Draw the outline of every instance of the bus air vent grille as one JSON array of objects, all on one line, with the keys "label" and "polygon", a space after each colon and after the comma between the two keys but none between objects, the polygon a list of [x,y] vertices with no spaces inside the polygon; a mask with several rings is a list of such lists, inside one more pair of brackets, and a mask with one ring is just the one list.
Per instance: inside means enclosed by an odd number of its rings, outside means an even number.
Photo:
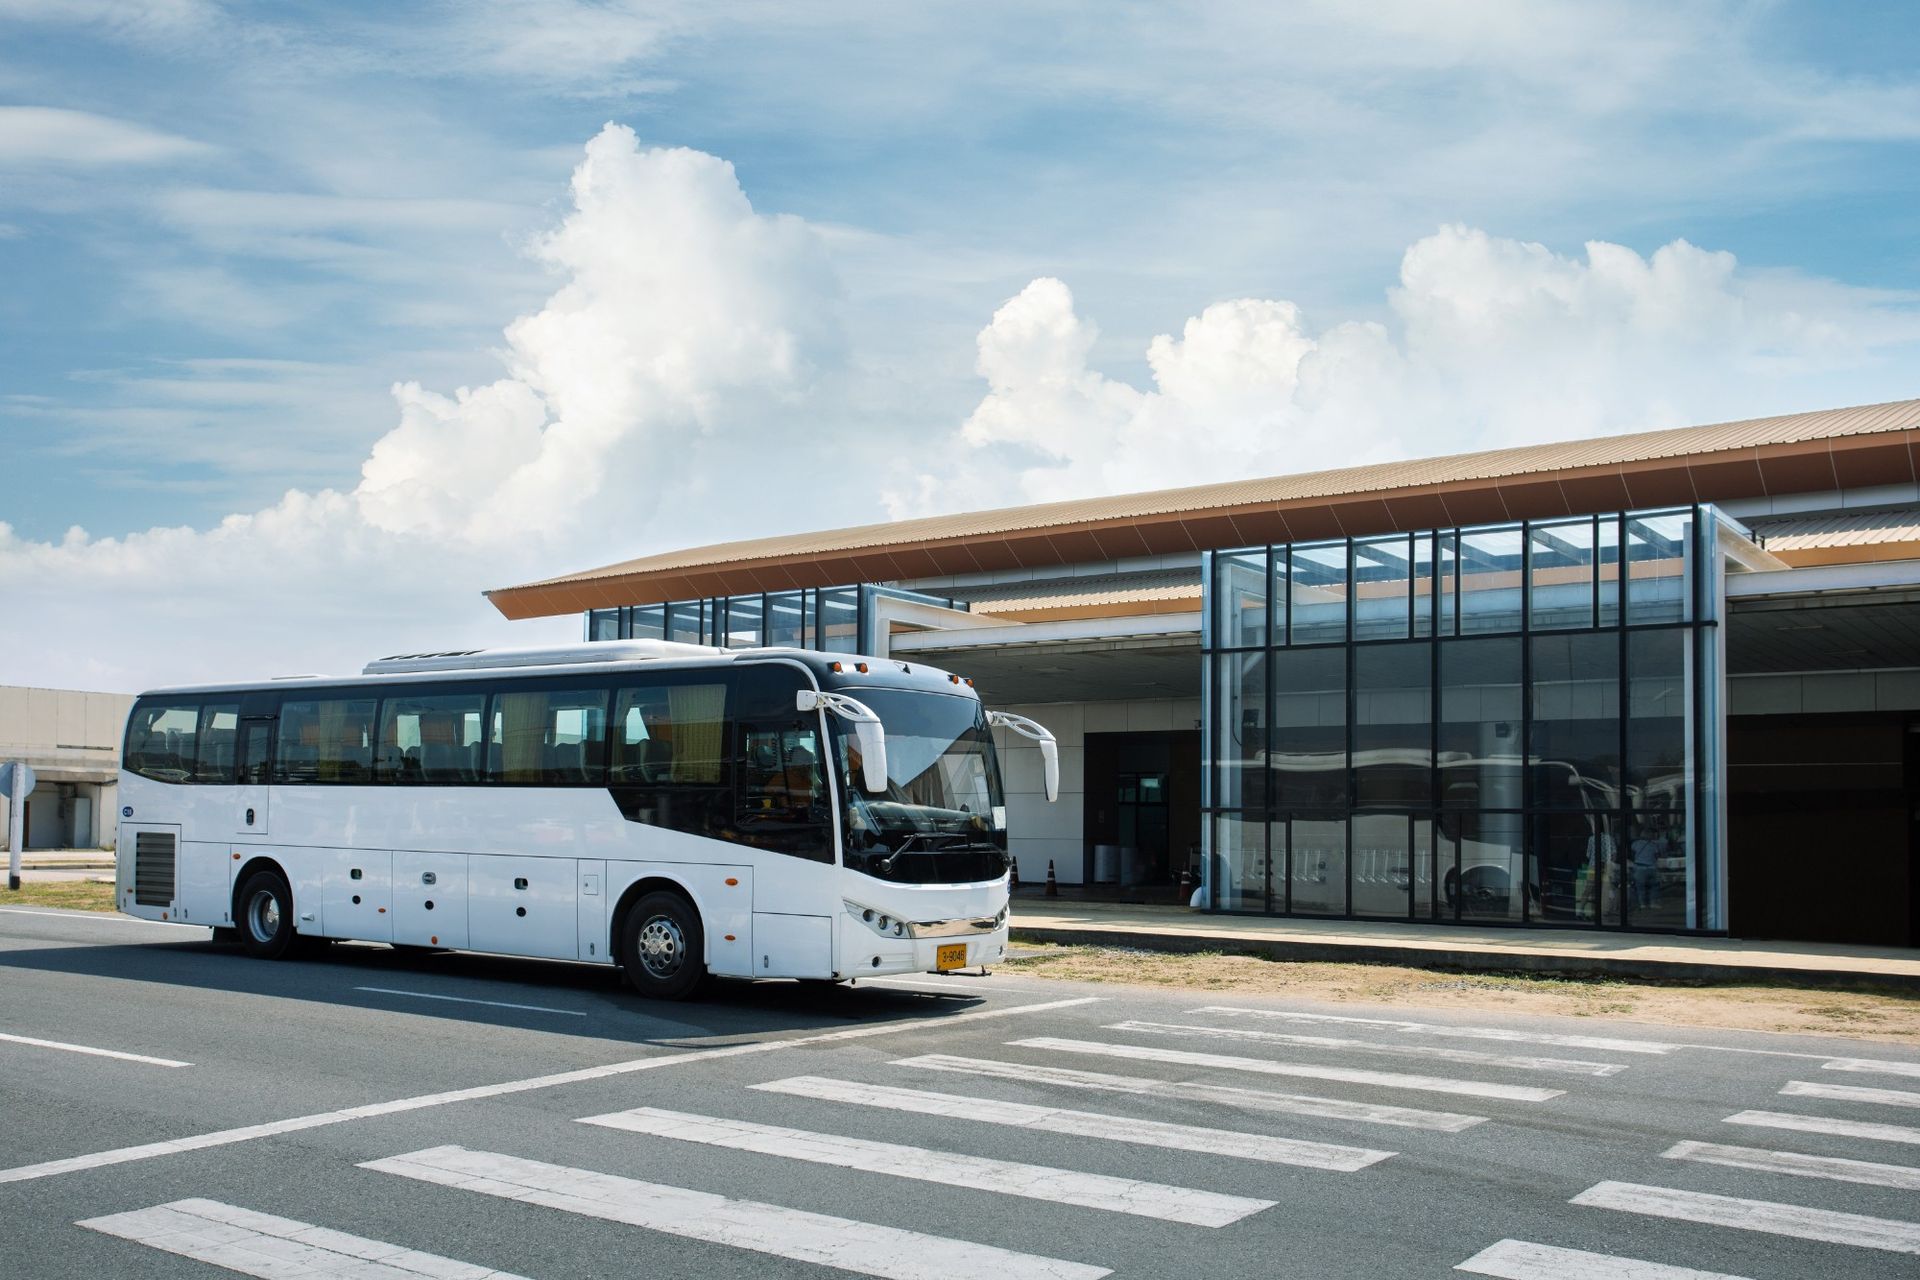
[{"label": "bus air vent grille", "polygon": [[138,832],[135,836],[134,893],[136,905],[166,907],[171,906],[175,891],[176,865],[176,836],[166,832]]}]

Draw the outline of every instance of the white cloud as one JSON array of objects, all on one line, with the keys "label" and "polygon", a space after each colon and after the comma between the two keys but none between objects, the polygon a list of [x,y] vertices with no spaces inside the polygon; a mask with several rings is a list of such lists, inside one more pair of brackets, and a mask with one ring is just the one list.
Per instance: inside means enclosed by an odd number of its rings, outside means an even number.
[{"label": "white cloud", "polygon": [[1141,391],[1090,366],[1096,334],[1060,280],[1038,279],[1000,309],[979,336],[977,368],[989,388],[954,441],[973,455],[966,484],[919,474],[894,486],[887,503],[896,516],[953,507],[952,495],[1040,500],[1164,487],[1691,423],[1915,394],[1909,363],[1920,353],[1920,313],[1916,299],[1788,274],[1744,271],[1731,255],[1675,241],[1646,257],[1619,245],[1590,242],[1582,259],[1463,227],[1446,227],[1409,247],[1388,301],[1391,324],[1344,322],[1316,331],[1292,302],[1242,299],[1210,305],[1175,335],[1154,337],[1144,353],[1154,386]]},{"label": "white cloud", "polygon": [[206,156],[215,150],[205,144],[126,121],[88,112],[47,107],[0,106],[0,165],[61,166],[83,168],[122,165],[145,165]]},{"label": "white cloud", "polygon": [[353,490],[291,491],[268,509],[228,517],[212,530],[166,528],[102,539],[75,528],[59,542],[30,542],[0,523],[0,589],[12,603],[0,621],[0,650],[23,656],[7,680],[123,688],[179,680],[352,668],[375,652],[457,642],[524,642],[578,635],[578,619],[508,628],[478,596],[481,589],[616,556],[628,541],[687,515],[709,440],[733,450],[762,414],[792,403],[836,350],[835,286],[812,230],[798,220],[755,213],[727,163],[695,151],[642,149],[629,129],[610,125],[591,141],[573,179],[573,210],[534,250],[562,282],[544,307],[506,329],[505,378],[446,396],[407,382],[394,387],[401,422],[373,446]]}]

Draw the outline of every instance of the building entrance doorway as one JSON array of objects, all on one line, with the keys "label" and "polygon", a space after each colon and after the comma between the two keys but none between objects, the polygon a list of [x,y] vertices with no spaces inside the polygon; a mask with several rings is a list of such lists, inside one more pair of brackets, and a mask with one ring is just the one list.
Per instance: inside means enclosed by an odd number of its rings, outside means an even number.
[{"label": "building entrance doorway", "polygon": [[1200,734],[1196,731],[1088,733],[1085,740],[1084,882],[1090,895],[1137,901],[1182,901],[1182,875],[1197,868],[1200,837]]}]

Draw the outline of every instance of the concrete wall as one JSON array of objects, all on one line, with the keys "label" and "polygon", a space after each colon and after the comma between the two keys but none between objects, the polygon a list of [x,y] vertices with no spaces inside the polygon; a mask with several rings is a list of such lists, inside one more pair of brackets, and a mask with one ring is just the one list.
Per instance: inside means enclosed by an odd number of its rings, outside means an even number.
[{"label": "concrete wall", "polygon": [[[87,845],[112,848],[115,830],[116,788],[122,733],[134,697],[124,694],[0,686],[0,761],[25,761],[39,774],[38,784],[29,798],[31,827],[26,833],[26,848],[64,847],[74,842],[75,800],[90,801],[92,833]],[[0,848],[4,846],[9,819],[7,798],[0,795]]]},{"label": "concrete wall", "polygon": [[1892,670],[1739,675],[1728,678],[1728,715],[1786,715],[1920,710],[1920,667]]},{"label": "concrete wall", "polygon": [[1122,700],[995,707],[1032,718],[1053,732],[1060,746],[1060,792],[1056,804],[1045,801],[1040,751],[1035,744],[1004,729],[994,731],[1007,798],[1010,847],[1017,859],[1022,883],[1043,882],[1049,858],[1053,860],[1060,883],[1080,883],[1083,875],[1083,828],[1085,804],[1085,737],[1087,733],[1194,730],[1201,715],[1200,699]]}]

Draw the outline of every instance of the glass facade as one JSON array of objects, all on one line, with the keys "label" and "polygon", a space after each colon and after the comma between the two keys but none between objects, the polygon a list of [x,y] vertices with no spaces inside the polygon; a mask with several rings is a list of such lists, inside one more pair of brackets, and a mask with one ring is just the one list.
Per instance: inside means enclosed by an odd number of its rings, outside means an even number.
[{"label": "glass facade", "polygon": [[1208,900],[1216,910],[1300,915],[1680,931],[1725,929],[1719,830],[1721,521],[1710,507],[1694,506],[1245,549],[1208,555],[1205,635]]},{"label": "glass facade", "polygon": [[659,639],[724,648],[780,646],[848,653],[872,653],[876,649],[874,600],[884,597],[965,610],[967,603],[886,586],[863,584],[844,587],[741,595],[592,610],[585,617],[586,640]]}]

